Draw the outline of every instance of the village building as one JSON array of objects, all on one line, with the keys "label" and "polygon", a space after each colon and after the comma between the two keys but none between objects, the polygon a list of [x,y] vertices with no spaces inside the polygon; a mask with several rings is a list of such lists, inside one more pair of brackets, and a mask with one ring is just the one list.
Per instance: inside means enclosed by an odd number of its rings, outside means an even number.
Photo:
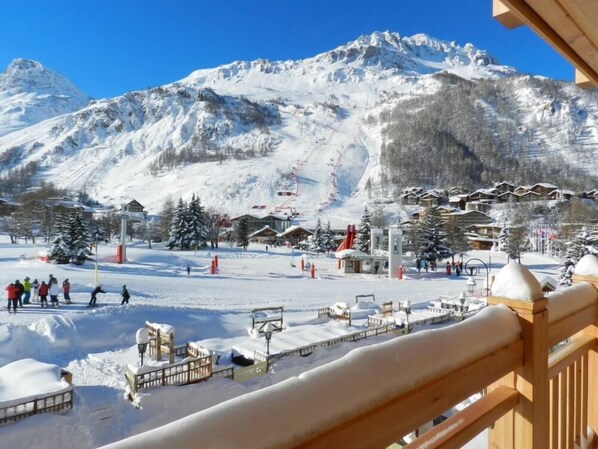
[{"label": "village building", "polygon": [[291,218],[287,216],[280,216],[271,214],[261,217],[249,214],[245,214],[231,219],[231,223],[234,229],[236,229],[241,219],[246,219],[247,223],[248,234],[250,235],[267,226],[280,233],[291,226]]},{"label": "village building", "polygon": [[298,225],[294,225],[287,228],[283,231],[277,234],[277,239],[282,242],[291,246],[295,246],[306,239],[314,233]]}]

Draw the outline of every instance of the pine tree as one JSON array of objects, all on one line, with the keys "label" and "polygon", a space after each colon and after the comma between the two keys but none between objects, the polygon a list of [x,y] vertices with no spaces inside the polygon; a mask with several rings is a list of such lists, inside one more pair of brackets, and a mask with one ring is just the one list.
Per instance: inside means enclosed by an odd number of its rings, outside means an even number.
[{"label": "pine tree", "polygon": [[506,226],[504,226],[499,233],[498,238],[497,245],[496,249],[499,251],[506,251],[507,247],[508,235],[508,231]]},{"label": "pine tree", "polygon": [[189,247],[187,216],[187,205],[180,197],[172,218],[170,230],[170,236],[167,245],[168,249],[173,249],[177,247],[181,249],[188,249]]},{"label": "pine tree", "polygon": [[526,219],[523,211],[517,211],[514,217],[506,228],[507,234],[505,251],[511,260],[515,260],[520,261],[522,252],[526,250],[527,246],[526,227],[525,223]]},{"label": "pine tree", "polygon": [[321,222],[321,221],[318,217],[316,224],[316,226],[312,235],[309,247],[310,250],[317,252],[326,252],[326,250]]},{"label": "pine tree", "polygon": [[331,228],[330,221],[328,221],[326,227],[323,232],[322,235],[322,239],[323,245],[327,252],[336,248],[336,245],[334,241],[334,236],[333,232]]},{"label": "pine tree", "polygon": [[78,210],[69,217],[68,225],[68,229],[66,234],[67,238],[66,242],[69,248],[72,261],[77,264],[82,264],[87,260],[91,260],[92,253],[91,253],[90,249],[93,239],[89,232],[81,214]]},{"label": "pine tree", "polygon": [[244,217],[239,220],[236,231],[236,237],[237,245],[244,248],[246,250],[248,246],[249,242],[249,230],[248,221],[246,217]]},{"label": "pine tree", "polygon": [[435,206],[426,210],[417,229],[418,254],[422,258],[429,261],[435,261],[450,256],[450,250],[445,246],[446,232],[438,210]]},{"label": "pine tree", "polygon": [[358,233],[358,237],[355,242],[354,247],[360,251],[367,253],[369,253],[370,248],[371,230],[371,218],[366,205],[364,212],[362,216]]},{"label": "pine tree", "polygon": [[58,234],[52,242],[52,246],[49,253],[49,257],[52,262],[58,264],[66,264],[70,262],[71,256],[71,252],[63,238],[62,234]]},{"label": "pine tree", "polygon": [[174,205],[172,199],[168,198],[165,202],[160,213],[159,232],[161,240],[166,241],[170,240],[170,232],[172,221],[174,214]]},{"label": "pine tree", "polygon": [[188,206],[187,217],[188,235],[190,247],[197,248],[205,246],[207,238],[206,220],[203,207],[201,205],[200,199],[194,194]]}]

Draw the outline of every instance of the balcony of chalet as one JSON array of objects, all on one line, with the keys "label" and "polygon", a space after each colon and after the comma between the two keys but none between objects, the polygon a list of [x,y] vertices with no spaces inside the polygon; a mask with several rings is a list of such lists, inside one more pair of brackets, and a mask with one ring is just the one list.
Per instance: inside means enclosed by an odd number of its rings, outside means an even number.
[{"label": "balcony of chalet", "polygon": [[[589,254],[577,264],[573,285],[545,297],[536,278],[522,265],[510,263],[498,273],[486,309],[468,320],[440,329],[423,331],[353,351],[340,359],[269,387],[228,401],[170,424],[107,446],[111,448],[186,448],[386,448],[390,446],[410,448],[458,448],[484,431],[490,449],[584,449],[598,447],[595,431],[598,426],[598,258]],[[432,422],[446,411],[481,392],[480,399],[425,432],[419,431],[418,438],[404,446],[401,439]]]}]

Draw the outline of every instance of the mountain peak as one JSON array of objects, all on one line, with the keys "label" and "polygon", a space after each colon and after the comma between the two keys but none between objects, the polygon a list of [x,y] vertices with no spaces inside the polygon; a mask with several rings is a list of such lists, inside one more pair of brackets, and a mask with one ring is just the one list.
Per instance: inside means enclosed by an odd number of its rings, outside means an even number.
[{"label": "mountain peak", "polygon": [[332,62],[342,60],[346,62],[361,61],[367,66],[376,65],[384,69],[392,68],[423,73],[440,70],[439,63],[445,63],[448,67],[455,64],[466,65],[472,64],[478,66],[499,65],[498,61],[485,51],[478,49],[470,43],[461,46],[454,42],[449,42],[440,40],[423,33],[419,33],[412,36],[402,37],[397,32],[384,31],[362,36],[323,55]]},{"label": "mountain peak", "polygon": [[78,88],[61,74],[53,70],[47,68],[39,62],[33,60],[22,58],[17,58],[12,61],[5,72],[0,75],[0,90],[7,90],[13,93],[24,93],[47,94],[83,98],[89,98],[84,94]]}]

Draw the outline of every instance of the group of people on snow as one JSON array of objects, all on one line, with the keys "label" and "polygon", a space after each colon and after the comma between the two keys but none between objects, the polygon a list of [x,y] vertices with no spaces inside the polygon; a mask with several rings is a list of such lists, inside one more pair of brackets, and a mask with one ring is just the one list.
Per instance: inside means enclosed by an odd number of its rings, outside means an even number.
[{"label": "group of people on snow", "polygon": [[[8,307],[8,312],[17,313],[17,309],[33,303],[39,303],[42,308],[48,308],[48,295],[52,307],[59,307],[59,295],[62,293],[65,304],[72,304],[70,295],[71,285],[68,278],[62,282],[62,287],[59,287],[58,280],[51,273],[47,282],[44,279],[41,283],[35,278],[32,283],[28,276],[24,278],[22,283],[17,279],[14,283],[10,283],[5,289],[7,293]],[[107,293],[103,290],[101,285],[97,285],[92,292],[89,307],[95,307],[98,293]],[[124,284],[121,292],[122,300],[121,305],[129,304],[130,294]]]},{"label": "group of people on snow", "polygon": [[[418,271],[418,274],[421,274],[421,270],[424,269],[427,274],[430,270],[434,272],[437,270],[437,262],[434,260],[429,261],[424,258],[416,258],[416,267]],[[461,261],[457,260],[456,262],[447,261],[445,266],[446,274],[450,276],[453,271],[456,276],[460,276],[463,268]]]}]

